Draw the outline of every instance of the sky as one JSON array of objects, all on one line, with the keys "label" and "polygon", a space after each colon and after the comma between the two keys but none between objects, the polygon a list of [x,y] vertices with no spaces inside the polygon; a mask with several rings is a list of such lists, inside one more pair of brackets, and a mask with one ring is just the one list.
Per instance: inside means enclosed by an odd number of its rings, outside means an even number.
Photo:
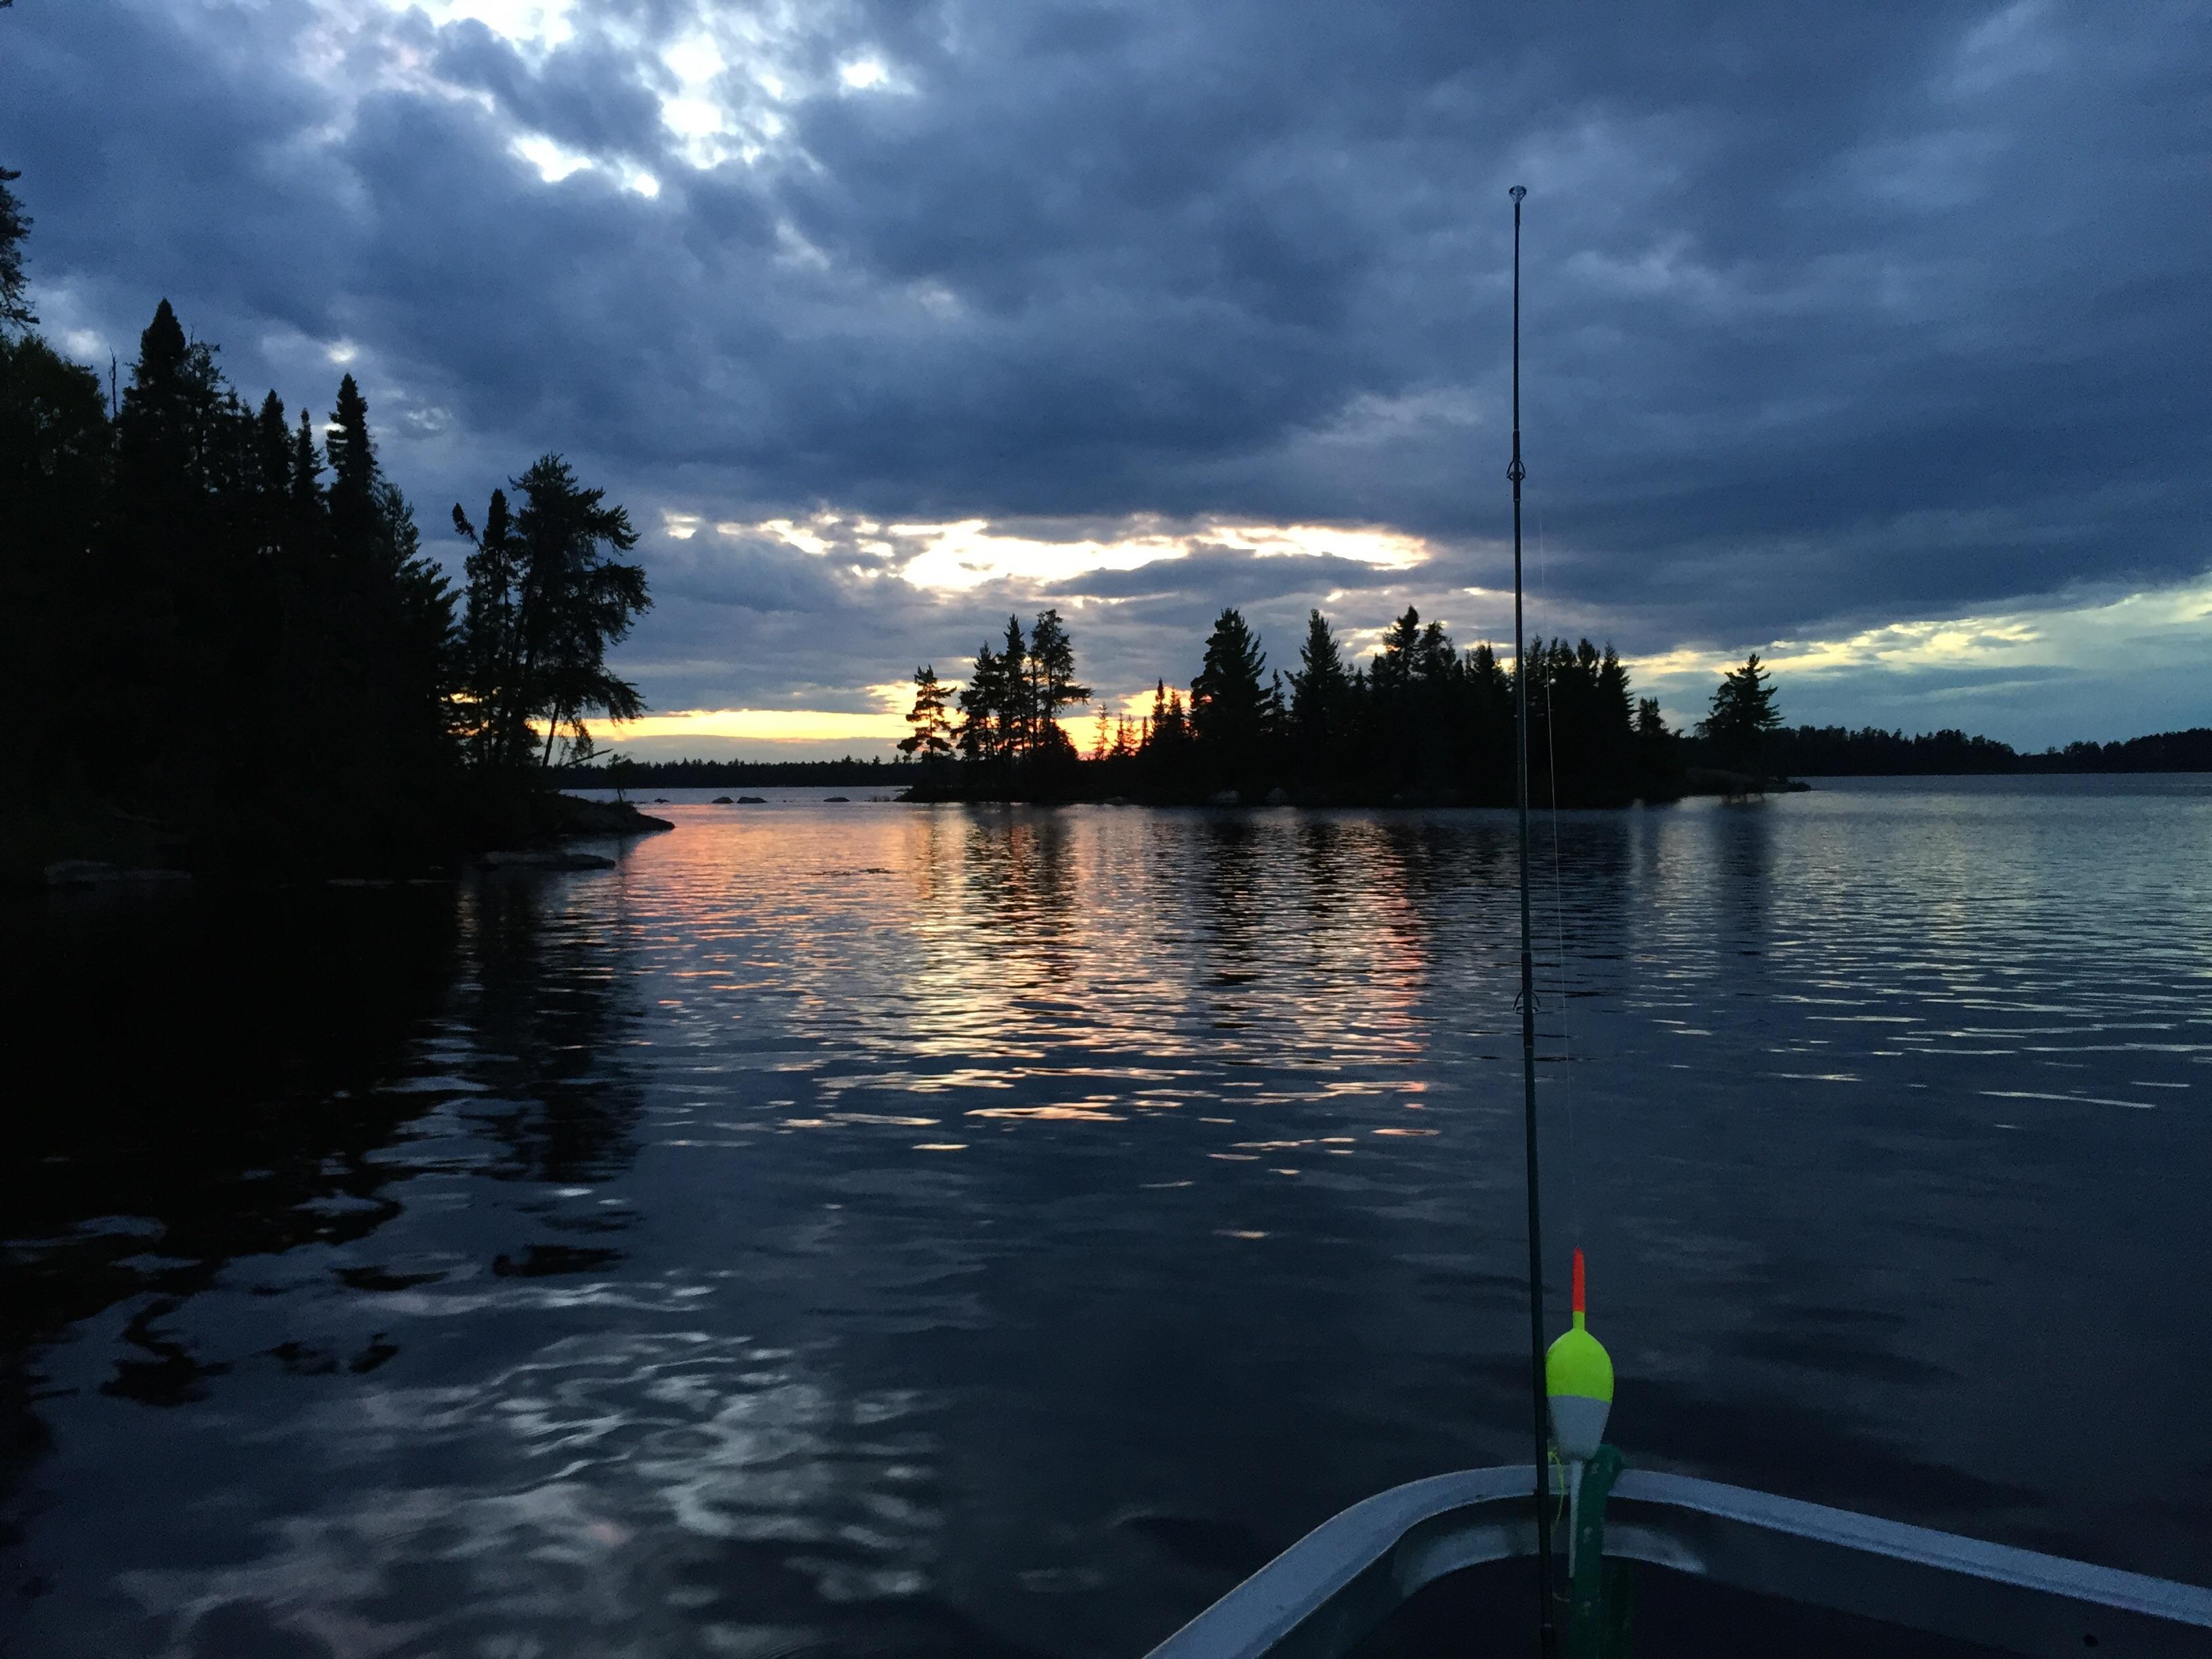
[{"label": "sky", "polygon": [[1213,616],[1239,606],[1285,670],[1314,606],[1363,654],[1409,604],[1466,644],[1511,640],[1509,185],[1525,184],[1523,391],[1530,630],[1611,641],[1678,722],[1697,718],[1721,667],[1761,652],[1789,721],[1967,730],[2029,747],[2212,723],[2212,8],[2146,0],[1510,6],[1246,0],[1076,3],[907,0],[22,0],[0,14],[0,155],[35,222],[26,255],[47,337],[83,362],[128,363],[164,295],[244,392],[326,411],[346,371],[366,392],[385,469],[413,500],[428,544],[459,568],[449,514],[554,451],[631,513],[656,603],[615,659],[653,710],[616,745],[635,756],[887,753],[918,664],[957,678],[1008,617],[1058,607],[1099,698],[1116,710],[1193,677]]}]

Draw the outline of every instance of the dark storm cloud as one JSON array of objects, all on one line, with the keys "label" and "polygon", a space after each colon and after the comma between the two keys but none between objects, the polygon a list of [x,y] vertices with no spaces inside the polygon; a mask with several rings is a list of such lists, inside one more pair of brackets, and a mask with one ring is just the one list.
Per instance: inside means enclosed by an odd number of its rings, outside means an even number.
[{"label": "dark storm cloud", "polygon": [[[400,481],[432,511],[558,447],[656,531],[662,511],[741,523],[827,508],[891,522],[1024,519],[1110,539],[1128,518],[1388,526],[1432,538],[1437,560],[1414,573],[1212,549],[1141,568],[951,595],[915,592],[854,550],[827,562],[768,539],[647,540],[662,603],[638,638],[654,702],[759,703],[798,684],[856,688],[970,644],[990,611],[1081,600],[1093,678],[1135,684],[1196,647],[1165,632],[1237,601],[1284,629],[1332,590],[1349,625],[1366,629],[1408,601],[1475,617],[1461,589],[1503,582],[1506,183],[1529,184],[1525,425],[1554,616],[1640,651],[1800,637],[2191,577],[2205,568],[2212,345],[2201,301],[2212,254],[2212,17],[2180,3],[1366,9],[1305,0],[1112,5],[864,4],[745,14],[751,46],[704,89],[732,112],[726,158],[702,168],[661,116],[681,77],[665,54],[719,12],[684,0],[582,4],[551,46],[371,5],[173,8],[147,0],[29,0],[0,18],[0,154],[23,168],[43,309],[123,350],[164,292],[244,382],[326,403],[341,359],[363,377]],[[514,145],[532,134],[593,165],[549,185]],[[842,70],[878,63],[884,87],[848,87]]]},{"label": "dark storm cloud", "polygon": [[555,48],[535,67],[515,47],[476,20],[465,20],[435,33],[431,63],[434,74],[452,85],[486,92],[517,123],[583,154],[654,157],[659,149],[659,100],[645,82],[631,55],[600,42]]},{"label": "dark storm cloud", "polygon": [[716,536],[694,538],[663,558],[658,590],[662,601],[678,599],[754,611],[818,614],[837,610],[844,596],[842,588],[819,561],[760,538],[726,538]]}]

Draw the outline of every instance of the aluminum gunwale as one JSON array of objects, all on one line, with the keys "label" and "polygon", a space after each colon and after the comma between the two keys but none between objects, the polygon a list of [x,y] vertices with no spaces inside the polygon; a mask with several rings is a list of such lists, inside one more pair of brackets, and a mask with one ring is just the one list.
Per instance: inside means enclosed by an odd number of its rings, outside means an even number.
[{"label": "aluminum gunwale", "polygon": [[[1607,1505],[1607,1554],[1700,1575],[1716,1583],[2033,1655],[2212,1655],[2212,1590],[1690,1477],[1629,1469],[1616,1483]],[[1150,1659],[1253,1659],[1341,1655],[1397,1605],[1434,1580],[1462,1568],[1535,1553],[1537,1540],[1526,1510],[1533,1467],[1507,1466],[1433,1476],[1383,1492],[1332,1517],[1153,1650]]]}]

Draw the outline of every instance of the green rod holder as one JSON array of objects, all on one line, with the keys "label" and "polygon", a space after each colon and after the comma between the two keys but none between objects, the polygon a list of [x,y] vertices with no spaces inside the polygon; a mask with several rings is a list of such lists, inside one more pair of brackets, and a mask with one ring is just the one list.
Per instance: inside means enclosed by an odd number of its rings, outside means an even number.
[{"label": "green rod holder", "polygon": [[1572,1573],[1570,1586],[1566,1638],[1567,1659],[1627,1659],[1629,1638],[1630,1581],[1624,1564],[1606,1562],[1603,1553],[1604,1520],[1607,1496],[1626,1462],[1618,1448],[1606,1443],[1583,1468],[1580,1481],[1571,1506]]}]

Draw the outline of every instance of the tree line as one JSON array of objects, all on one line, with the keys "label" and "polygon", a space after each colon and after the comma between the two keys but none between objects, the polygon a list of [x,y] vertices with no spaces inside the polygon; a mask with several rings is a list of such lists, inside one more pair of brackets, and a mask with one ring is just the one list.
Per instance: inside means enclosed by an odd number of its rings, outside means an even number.
[{"label": "tree line", "polygon": [[[1515,797],[1516,665],[1507,665],[1488,643],[1462,650],[1443,627],[1407,607],[1367,662],[1349,662],[1329,620],[1312,611],[1293,668],[1270,669],[1261,637],[1233,606],[1217,617],[1188,691],[1158,682],[1147,714],[1095,716],[1087,755],[1067,733],[1060,715],[1091,697],[1077,677],[1073,642],[1056,610],[1042,612],[1026,635],[1018,617],[978,652],[968,683],[955,688],[927,665],[917,668],[904,753],[933,767],[935,791],[982,798],[1282,799],[1310,801],[1510,803]],[[1607,805],[1677,798],[1691,782],[1691,758],[1652,699],[1634,696],[1628,672],[1612,647],[1562,638],[1534,641],[1528,650],[1531,799],[1543,805]],[[1701,733],[1710,759],[1757,775],[1764,738],[1779,723],[1767,674],[1755,657],[1722,683]]]},{"label": "tree line", "polygon": [[[532,775],[592,748],[586,717],[636,714],[637,691],[607,669],[606,653],[649,603],[642,569],[619,558],[637,539],[625,515],[550,453],[492,495],[480,530],[453,509],[471,549],[459,594],[423,548],[411,505],[380,463],[367,400],[351,374],[342,376],[327,416],[289,410],[274,391],[249,405],[222,374],[216,345],[191,337],[166,299],[157,305],[122,385],[65,357],[37,332],[22,282],[21,240],[29,222],[8,185],[0,179],[0,494],[9,524],[0,548],[0,582],[29,709],[20,726],[37,798],[25,818],[55,823],[126,813],[173,826],[200,861],[410,865],[435,859],[470,842],[524,831],[547,794]],[[10,843],[11,862],[55,849]]]},{"label": "tree line", "polygon": [[2212,771],[2212,728],[2193,728],[2101,744],[2082,740],[2039,751],[2022,752],[2002,742],[1950,728],[1909,736],[1900,731],[1802,726],[1775,732],[1769,744],[1770,764],[1791,775],[1818,776],[2189,772]]}]

